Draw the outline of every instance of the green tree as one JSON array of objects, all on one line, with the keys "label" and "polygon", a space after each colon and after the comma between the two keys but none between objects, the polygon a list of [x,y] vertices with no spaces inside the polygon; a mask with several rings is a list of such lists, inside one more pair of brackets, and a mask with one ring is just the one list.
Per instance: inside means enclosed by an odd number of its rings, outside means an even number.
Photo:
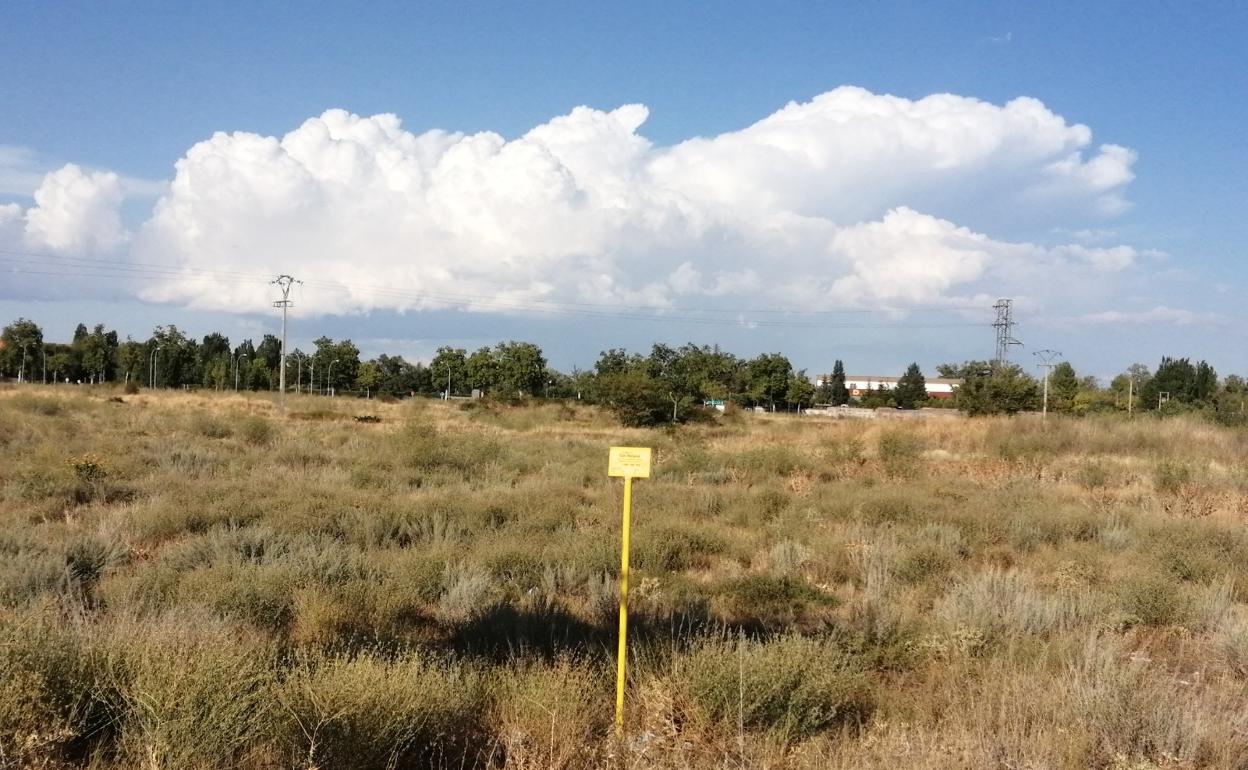
[{"label": "green tree", "polygon": [[636,427],[659,424],[668,420],[671,413],[671,406],[662,387],[662,383],[641,366],[619,371],[612,371],[594,378],[594,400],[603,405],[625,426]]},{"label": "green tree", "polygon": [[220,390],[232,385],[230,366],[230,344],[228,338],[216,332],[203,336],[199,348],[199,365],[202,385]]},{"label": "green tree", "polygon": [[128,337],[119,347],[117,358],[120,372],[126,382],[141,382],[144,378],[144,345]]},{"label": "green tree", "polygon": [[448,395],[465,394],[469,392],[465,353],[464,349],[445,346],[437,349],[435,356],[430,363],[429,368],[434,389],[444,391],[449,390]]},{"label": "green tree", "polygon": [[334,392],[355,383],[360,365],[359,350],[348,338],[337,342],[327,337],[321,337],[314,341],[316,351],[313,356],[317,378],[323,382],[326,388]]},{"label": "green tree", "polygon": [[92,382],[105,382],[111,370],[115,369],[116,352],[118,347],[116,332],[106,332],[102,324],[97,324],[92,331],[76,339],[74,345],[87,378]]},{"label": "green tree", "polygon": [[746,372],[748,388],[747,397],[755,404],[766,404],[773,407],[776,403],[784,400],[793,372],[792,366],[788,358],[779,353],[760,355],[746,363]]},{"label": "green tree", "polygon": [[1036,409],[1039,404],[1040,390],[1039,383],[1015,364],[1004,364],[989,368],[982,368],[983,362],[967,362],[957,371],[964,383],[955,390],[956,406],[970,415],[1009,414]]},{"label": "green tree", "polygon": [[272,334],[265,334],[260,345],[256,347],[256,354],[264,363],[266,368],[271,372],[276,373],[280,367],[281,351],[281,340]]},{"label": "green tree", "polygon": [[791,379],[785,395],[785,401],[800,408],[808,408],[815,402],[816,390],[805,370],[798,370]]},{"label": "green tree", "polygon": [[1070,363],[1063,361],[1052,368],[1049,374],[1049,409],[1056,412],[1070,412],[1074,410],[1076,398],[1081,386],[1075,370]]},{"label": "green tree", "polygon": [[381,375],[381,382],[377,387],[380,392],[396,397],[402,397],[422,393],[430,393],[435,390],[429,369],[423,365],[409,363],[400,356],[388,356],[384,354],[375,359]]},{"label": "green tree", "polygon": [[831,380],[831,403],[835,406],[840,406],[848,404],[850,396],[846,383],[846,378],[845,369],[842,361],[838,358],[834,364]]},{"label": "green tree", "polygon": [[34,370],[36,361],[42,363],[43,347],[43,331],[35,322],[25,318],[18,318],[4,328],[0,335],[0,369],[6,376],[19,376],[28,381],[32,379],[31,374]]},{"label": "green tree", "polygon": [[893,399],[897,407],[904,409],[914,409],[921,405],[927,400],[926,381],[917,363],[911,363],[899,379],[893,391]]},{"label": "green tree", "polygon": [[519,396],[543,393],[545,383],[546,361],[540,348],[534,343],[510,341],[496,345],[494,353],[498,369],[498,386],[506,394]]},{"label": "green tree", "polygon": [[380,368],[377,363],[373,361],[360,364],[358,371],[355,384],[356,390],[364,390],[367,396],[371,397],[371,393],[378,388],[382,380],[382,373]]},{"label": "green tree", "polygon": [[1193,365],[1188,358],[1163,357],[1153,377],[1140,388],[1140,407],[1155,410],[1167,399],[1185,405],[1199,405],[1211,403],[1217,391],[1217,374],[1205,360]]},{"label": "green tree", "polygon": [[196,382],[200,379],[195,376],[198,356],[197,344],[189,338],[174,325],[157,326],[147,344],[147,360],[150,365],[154,360],[155,382],[156,387],[180,387],[184,384]]},{"label": "green tree", "polygon": [[500,369],[499,362],[494,350],[489,347],[482,347],[467,357],[465,364],[468,383],[471,388],[487,393],[496,388],[500,380]]}]

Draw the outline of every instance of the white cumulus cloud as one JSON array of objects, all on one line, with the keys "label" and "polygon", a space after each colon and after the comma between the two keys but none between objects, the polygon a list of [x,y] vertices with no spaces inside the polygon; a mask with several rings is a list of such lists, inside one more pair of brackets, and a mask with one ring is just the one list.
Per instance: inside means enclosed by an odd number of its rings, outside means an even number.
[{"label": "white cumulus cloud", "polygon": [[[1113,144],[1094,146],[1090,128],[1067,122],[1035,99],[1019,98],[1000,106],[948,93],[912,100],[844,87],[784,108],[741,130],[658,148],[640,133],[649,111],[639,104],[608,111],[579,107],[511,140],[495,133],[409,132],[395,115],[360,116],[332,109],[280,137],[221,132],[191,148],[177,163],[175,177],[133,242],[136,259],[233,272],[292,272],[307,280],[340,284],[315,303],[322,313],[463,306],[505,311],[540,301],[734,306],[743,298],[791,307],[947,304],[1036,289],[1036,279],[1060,268],[1067,280],[1092,279],[1132,267],[1139,254],[1128,246],[1040,245],[993,238],[993,217],[1070,230],[1123,211],[1135,154]],[[256,311],[271,299],[263,282],[245,283],[197,275],[147,286],[144,298],[219,309]]]},{"label": "white cumulus cloud", "polygon": [[[120,208],[124,196],[121,177],[115,173],[106,171],[87,171],[74,164],[68,164],[57,171],[47,174],[34,192],[34,206],[24,210],[16,204],[10,204],[7,216],[0,213],[0,229],[9,220],[8,230],[15,230],[17,221],[22,221],[20,244],[26,248],[51,251],[63,254],[111,253],[126,241],[127,234],[121,223]],[[10,243],[17,240],[12,232],[1,242]]]}]

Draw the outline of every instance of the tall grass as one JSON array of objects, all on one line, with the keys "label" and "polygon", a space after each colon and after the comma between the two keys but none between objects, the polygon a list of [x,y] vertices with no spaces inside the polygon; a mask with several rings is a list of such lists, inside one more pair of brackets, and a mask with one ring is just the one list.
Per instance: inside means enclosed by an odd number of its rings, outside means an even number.
[{"label": "tall grass", "polygon": [[[1248,506],[1248,434],[1200,422],[1049,418],[887,423],[750,415],[668,431],[621,429],[591,408],[495,404],[474,407],[289,396],[286,418],[267,395],[142,393],[111,404],[112,391],[33,387],[0,390],[0,767],[179,768],[479,767],[484,768],[962,767],[1241,768],[1248,753],[1242,702],[1248,669],[1248,540],[1241,519]],[[621,490],[604,472],[607,445],[652,445],[655,472],[634,486],[630,670],[625,741],[614,740],[612,720]]]}]

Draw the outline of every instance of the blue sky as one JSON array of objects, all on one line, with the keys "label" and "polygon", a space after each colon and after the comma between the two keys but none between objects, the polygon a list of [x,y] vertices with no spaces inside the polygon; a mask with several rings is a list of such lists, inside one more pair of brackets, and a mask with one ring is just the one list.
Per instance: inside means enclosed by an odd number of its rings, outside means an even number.
[{"label": "blue sky", "polygon": [[[933,313],[932,305],[968,307],[972,297],[1021,294],[1019,336],[1034,347],[1061,348],[1080,370],[1105,375],[1167,353],[1210,358],[1221,371],[1246,371],[1239,296],[1248,286],[1242,255],[1248,242],[1248,142],[1243,141],[1248,109],[1248,6],[1241,3],[859,3],[689,4],[421,3],[326,4],[156,3],[67,4],[9,3],[0,37],[9,76],[0,79],[0,203],[16,204],[12,220],[28,222],[41,176],[72,162],[90,173],[116,172],[124,190],[108,199],[119,209],[120,235],[40,242],[28,227],[4,246],[12,254],[49,255],[47,273],[63,269],[68,258],[168,263],[199,271],[222,265],[218,252],[198,251],[168,231],[188,220],[156,222],[152,212],[179,159],[218,130],[281,137],[333,107],[364,117],[393,112],[408,133],[493,131],[511,141],[582,104],[606,112],[637,102],[650,110],[635,132],[660,151],[690,139],[738,132],[794,102],[806,103],[843,85],[913,101],[944,92],[998,106],[1029,96],[1066,124],[1091,129],[1082,158],[1092,162],[1103,143],[1130,149],[1129,178],[1112,191],[1131,205],[1107,214],[1105,201],[1086,190],[1047,197],[1041,211],[990,203],[1058,159],[972,158],[936,192],[911,180],[888,185],[877,212],[846,207],[816,179],[766,178],[773,190],[809,189],[781,211],[826,219],[828,239],[857,224],[886,221],[885,211],[904,206],[1005,244],[1133,250],[1130,267],[1067,270],[1068,252],[1029,257],[1003,244],[994,260],[1032,260],[1037,270],[988,268],[905,298],[867,278],[839,286],[825,305],[874,310],[875,327],[758,326],[559,316],[481,308],[357,301],[297,322],[295,338],[353,335],[369,353],[393,349],[419,358],[444,341],[470,347],[508,337],[534,337],[562,367],[591,365],[598,350],[617,345],[644,347],[653,339],[714,341],[745,354],[780,348],[799,365],[819,370],[840,356],[854,369],[892,371],[917,358],[923,365],[991,353],[992,329],[966,325],[990,319],[985,312]],[[678,317],[682,308],[762,307],[810,312],[812,297],[772,291],[764,297],[709,288],[720,261],[706,234],[655,237],[649,251],[622,241],[618,228],[543,272],[513,264],[548,262],[548,241],[508,234],[496,248],[512,248],[499,291],[560,307],[665,306]],[[143,337],[154,323],[173,322],[199,335],[219,326],[233,336],[262,333],[274,319],[239,302],[223,307],[188,307],[188,291],[137,292],[124,280],[69,282],[55,292],[33,275],[11,275],[0,287],[0,317],[32,316],[58,337],[82,317]],[[725,276],[771,267],[797,274],[781,244],[757,245],[753,203],[732,199],[736,220],[716,222],[740,248]],[[488,290],[443,266],[397,265],[377,263],[378,283],[420,293],[440,276],[477,299]],[[334,265],[286,254],[272,260],[248,256],[231,267],[321,276]],[[647,290],[645,275],[671,273],[686,261],[703,278],[697,289]],[[615,278],[612,291],[560,284],[556,277],[601,268]],[[685,169],[745,166],[727,149],[688,160]],[[860,251],[829,256],[828,275],[864,258]],[[829,139],[831,152],[864,153],[842,137]],[[790,249],[820,249],[803,236],[783,239]],[[889,237],[886,242],[909,255],[923,249]],[[723,217],[723,202],[713,190],[706,208]],[[340,251],[340,259],[367,267],[369,257]],[[821,271],[813,255],[802,255],[799,269]],[[229,229],[229,213],[199,219]],[[476,244],[446,246],[472,259]],[[410,253],[421,253],[421,238],[408,233]],[[894,273],[917,269],[901,255]],[[358,287],[359,272],[333,278]],[[306,304],[327,305],[307,286]],[[966,120],[960,109],[935,121]],[[879,174],[894,173],[883,152]],[[346,239],[364,245],[377,232]],[[206,197],[196,188],[182,202]]]}]

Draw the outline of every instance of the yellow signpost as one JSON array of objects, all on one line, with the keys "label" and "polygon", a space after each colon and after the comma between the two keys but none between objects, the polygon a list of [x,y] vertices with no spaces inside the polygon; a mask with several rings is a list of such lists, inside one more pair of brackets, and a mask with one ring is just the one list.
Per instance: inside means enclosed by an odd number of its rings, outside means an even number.
[{"label": "yellow signpost", "polygon": [[617,658],[616,735],[622,737],[624,724],[624,704],[626,671],[627,603],[629,568],[629,542],[631,523],[631,498],[632,482],[634,478],[646,478],[650,477],[651,449],[639,447],[611,447],[609,451],[608,476],[613,477],[623,477],[624,484],[621,553],[619,619],[619,634]]}]

